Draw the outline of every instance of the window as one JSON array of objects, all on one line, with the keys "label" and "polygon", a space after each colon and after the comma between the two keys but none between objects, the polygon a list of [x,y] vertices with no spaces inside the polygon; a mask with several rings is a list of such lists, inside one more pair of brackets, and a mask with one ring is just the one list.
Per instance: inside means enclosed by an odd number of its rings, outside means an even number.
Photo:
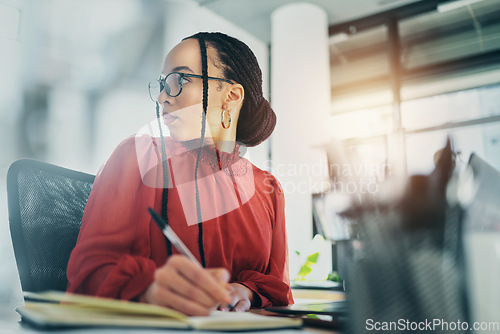
[{"label": "window", "polygon": [[402,103],[402,109],[403,123],[407,134],[406,138],[407,164],[408,170],[411,174],[420,173],[428,173],[434,167],[433,154],[444,146],[447,135],[452,138],[455,152],[459,155],[461,162],[465,164],[472,151],[500,170],[500,103],[500,85],[493,85],[414,100]]},{"label": "window", "polygon": [[[374,28],[347,36],[343,33],[332,36],[330,47],[332,109],[334,113],[356,110],[364,108],[389,104],[392,98],[390,90],[390,73],[387,52],[387,26],[380,25]],[[363,94],[364,98],[359,100],[359,94]]]},{"label": "window", "polygon": [[405,70],[412,71],[425,68],[430,69],[430,65],[434,65],[457,60],[472,59],[471,57],[500,50],[500,22],[498,18],[500,14],[500,2],[491,0],[477,2],[451,10],[443,11],[438,9],[446,7],[441,6],[435,11],[428,12],[401,20],[399,24],[399,30],[402,48],[401,63]]},{"label": "window", "polygon": [[[483,0],[450,10],[444,10],[449,1],[418,2],[380,14],[330,27],[332,100],[329,129],[332,137],[342,139],[347,150],[356,146],[365,162],[386,160],[390,165],[398,165],[402,160],[408,173],[427,173],[434,167],[433,154],[445,145],[448,134],[454,138],[454,148],[465,162],[473,151],[500,169],[500,70],[500,2],[496,0]],[[391,138],[399,138],[404,149],[402,153],[391,152]]]}]

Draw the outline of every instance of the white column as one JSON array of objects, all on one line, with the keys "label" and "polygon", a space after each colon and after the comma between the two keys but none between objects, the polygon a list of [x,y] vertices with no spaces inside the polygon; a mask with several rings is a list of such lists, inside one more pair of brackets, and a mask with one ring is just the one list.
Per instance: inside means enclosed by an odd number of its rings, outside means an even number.
[{"label": "white column", "polygon": [[322,150],[313,147],[326,143],[326,122],[330,104],[330,79],[328,33],[328,22],[326,12],[318,6],[305,3],[295,3],[280,7],[273,12],[271,18],[272,27],[271,48],[271,101],[278,118],[277,126],[272,138],[272,151],[273,171],[280,181],[285,192],[287,229],[290,248],[290,267],[291,277],[294,278],[300,264],[294,257],[295,252],[312,239],[312,193],[319,191],[327,175],[326,159]]}]

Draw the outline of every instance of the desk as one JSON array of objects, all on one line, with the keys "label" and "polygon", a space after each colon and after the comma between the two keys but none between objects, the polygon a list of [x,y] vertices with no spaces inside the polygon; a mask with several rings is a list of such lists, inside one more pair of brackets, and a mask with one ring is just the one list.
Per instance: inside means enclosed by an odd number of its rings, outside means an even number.
[{"label": "desk", "polygon": [[[0,306],[0,334],[22,333],[26,333],[74,334],[132,334],[155,333],[165,333],[182,334],[187,333],[191,334],[195,333],[206,334],[213,334],[216,332],[204,331],[182,330],[154,329],[136,329],[114,328],[107,329],[101,328],[78,329],[60,330],[55,331],[45,330],[37,330],[27,327],[22,326],[19,322],[20,318],[18,314],[14,311],[13,307]],[[340,333],[325,329],[305,327],[300,330],[259,331],[251,332],[253,331],[243,332],[246,334],[266,334],[270,333],[289,334],[325,334]]]},{"label": "desk", "polygon": [[345,294],[343,291],[329,290],[309,289],[297,288],[293,288],[292,293],[294,300],[296,304],[303,303],[321,302],[323,301],[325,302],[339,300],[345,300]]},{"label": "desk", "polygon": [[[339,300],[345,300],[345,292],[336,290],[313,289],[299,288],[292,288],[292,293],[294,298],[295,304],[312,303],[317,303],[334,301]],[[329,329],[330,333],[342,333],[339,331],[333,331]],[[322,333],[321,331],[316,333]],[[325,328],[321,330],[326,330]]]}]

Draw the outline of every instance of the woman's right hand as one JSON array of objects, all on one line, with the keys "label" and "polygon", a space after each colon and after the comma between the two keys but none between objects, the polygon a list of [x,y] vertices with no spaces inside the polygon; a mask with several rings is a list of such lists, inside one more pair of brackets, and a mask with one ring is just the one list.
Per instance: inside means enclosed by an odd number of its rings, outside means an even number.
[{"label": "woman's right hand", "polygon": [[147,289],[140,297],[138,301],[162,306],[179,311],[190,316],[205,316],[209,314],[210,310],[214,309],[221,304],[227,304],[231,302],[230,289],[227,283],[229,279],[229,274],[227,270],[223,268],[204,269],[198,264],[193,262],[184,256],[178,255],[174,255],[167,260],[166,264],[156,270],[153,283]]}]

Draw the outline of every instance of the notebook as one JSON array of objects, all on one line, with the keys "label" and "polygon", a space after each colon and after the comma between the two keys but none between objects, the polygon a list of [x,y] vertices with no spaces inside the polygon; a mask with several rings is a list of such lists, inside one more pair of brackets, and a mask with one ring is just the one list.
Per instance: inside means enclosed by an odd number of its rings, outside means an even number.
[{"label": "notebook", "polygon": [[240,331],[268,329],[297,328],[302,326],[302,321],[298,318],[264,316],[246,312],[229,312],[213,311],[208,317],[189,317],[177,311],[155,305],[126,301],[49,291],[41,293],[28,293],[24,296],[28,300],[24,306],[15,309],[21,316],[23,322],[32,326],[45,329],[75,327],[131,327],[210,330],[219,331]]}]

